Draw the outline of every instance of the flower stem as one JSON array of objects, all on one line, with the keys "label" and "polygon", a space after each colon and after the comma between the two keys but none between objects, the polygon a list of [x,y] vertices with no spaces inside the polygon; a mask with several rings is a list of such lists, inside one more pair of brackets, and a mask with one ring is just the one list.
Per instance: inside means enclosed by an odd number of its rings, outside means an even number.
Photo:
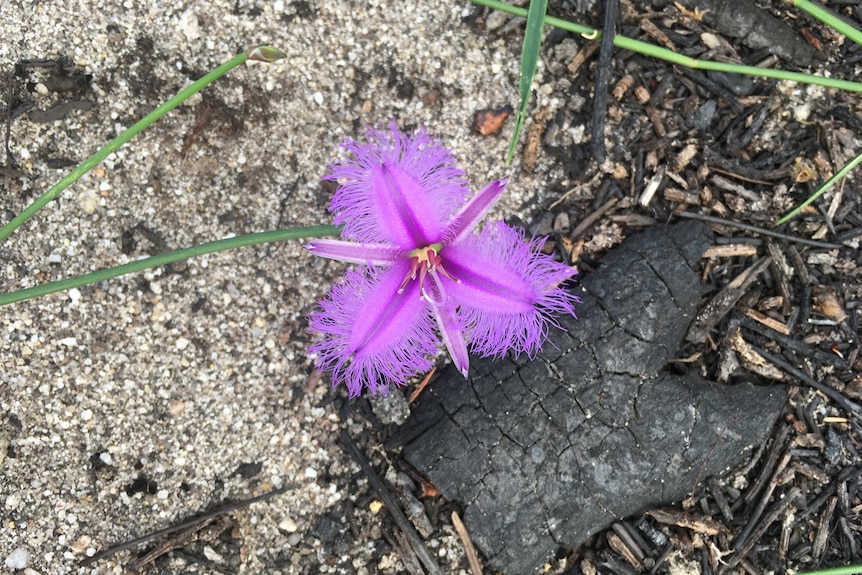
[{"label": "flower stem", "polygon": [[0,229],[0,243],[4,240],[43,207],[58,197],[61,192],[67,188],[108,156],[170,111],[226,73],[250,59],[268,62],[272,62],[286,56],[279,51],[269,46],[260,46],[245,51],[219,66],[198,80],[181,90],[174,96],[133,125],[84,161]]},{"label": "flower stem", "polygon": [[340,228],[333,226],[321,225],[309,227],[284,229],[238,236],[202,244],[138,260],[114,267],[50,283],[32,287],[6,294],[0,294],[0,307],[13,303],[115,278],[119,276],[136,272],[211,253],[271,242],[330,236],[339,234]]},{"label": "flower stem", "polygon": [[[717,71],[786,80],[800,83],[818,85],[853,92],[862,92],[862,83],[855,82],[795,72],[720,62],[716,62],[696,59],[680,54],[668,49],[620,35],[615,35],[613,44],[617,47],[689,68]],[[543,23],[578,34],[590,40],[596,41],[601,38],[601,32],[593,28],[551,16],[546,16]],[[496,0],[470,0],[474,3],[521,17],[526,17],[528,10]]]}]

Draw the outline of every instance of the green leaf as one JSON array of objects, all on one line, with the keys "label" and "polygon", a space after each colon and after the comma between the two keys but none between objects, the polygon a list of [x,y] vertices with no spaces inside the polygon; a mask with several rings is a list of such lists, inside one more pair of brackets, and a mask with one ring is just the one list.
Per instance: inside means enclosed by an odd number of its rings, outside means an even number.
[{"label": "green leaf", "polygon": [[0,294],[0,307],[14,303],[111,279],[124,275],[166,265],[175,262],[199,256],[242,247],[258,245],[264,243],[338,235],[341,228],[327,225],[292,228],[262,232],[228,238],[198,245],[134,261],[111,268],[104,269],[54,282],[40,285],[5,294]]},{"label": "green leaf", "polygon": [[506,161],[507,165],[511,162],[519,139],[531,92],[531,88],[538,61],[541,45],[543,25],[547,7],[547,0],[531,0],[528,11],[521,61],[521,72],[519,86],[519,95],[520,99],[517,113],[515,126]]}]

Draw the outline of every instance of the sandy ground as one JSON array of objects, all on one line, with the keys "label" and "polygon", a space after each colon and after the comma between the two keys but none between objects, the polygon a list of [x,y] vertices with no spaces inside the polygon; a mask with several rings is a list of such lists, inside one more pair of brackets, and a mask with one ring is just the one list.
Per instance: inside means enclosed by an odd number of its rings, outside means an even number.
[{"label": "sandy ground", "polygon": [[[319,181],[342,136],[361,137],[363,125],[384,125],[395,117],[404,126],[425,126],[454,149],[475,187],[508,174],[514,179],[498,213],[528,219],[544,198],[547,175],[541,163],[532,177],[502,163],[508,136],[485,138],[470,131],[471,116],[476,109],[517,102],[517,45],[479,33],[464,20],[475,10],[468,2],[309,1],[33,2],[0,0],[0,65],[5,83],[18,60],[67,57],[75,70],[93,75],[91,89],[81,94],[42,94],[25,81],[47,75],[39,68],[11,80],[13,95],[44,110],[60,102],[83,99],[95,104],[89,111],[74,110],[63,119],[41,124],[25,114],[13,121],[8,146],[22,177],[0,179],[4,222],[66,173],[69,165],[82,160],[186,84],[247,47],[268,43],[284,51],[288,58],[271,65],[253,63],[236,70],[106,160],[0,246],[0,283],[4,292],[116,265],[158,252],[160,246],[176,249],[236,234],[329,222],[325,209],[331,193]],[[315,547],[320,518],[329,513],[342,530],[349,518],[338,517],[339,504],[356,497],[345,479],[358,470],[336,441],[340,422],[327,381],[311,381],[304,317],[343,270],[339,263],[315,260],[296,244],[278,244],[215,255],[0,309],[0,556],[8,570],[31,574],[121,573],[128,552],[81,569],[77,562],[95,550],[166,526],[226,499],[243,499],[289,484],[288,493],[242,512],[234,531],[242,545],[237,573],[301,573]],[[353,540],[340,557],[314,557],[332,572],[398,572],[397,555],[367,565],[374,541]],[[552,108],[557,104],[539,77],[538,103]],[[459,558],[440,550],[442,566],[457,564]],[[213,565],[228,561],[214,552]],[[132,232],[140,224],[152,233]]]}]

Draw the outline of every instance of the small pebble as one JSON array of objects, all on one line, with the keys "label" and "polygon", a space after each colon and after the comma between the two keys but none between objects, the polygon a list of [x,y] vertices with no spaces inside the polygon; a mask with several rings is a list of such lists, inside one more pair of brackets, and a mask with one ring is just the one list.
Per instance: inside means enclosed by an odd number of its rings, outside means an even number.
[{"label": "small pebble", "polygon": [[714,119],[717,107],[717,102],[714,100],[708,100],[703,103],[693,115],[692,120],[695,127],[702,131],[708,131],[712,124]]},{"label": "small pebble", "polygon": [[298,533],[294,533],[288,537],[287,541],[289,545],[294,546],[298,545],[302,540],[302,534]]},{"label": "small pebble", "polygon": [[86,188],[78,196],[79,205],[85,214],[92,214],[96,212],[99,206],[99,198],[97,192],[91,188]]},{"label": "small pebble", "polygon": [[570,223],[569,215],[565,212],[560,212],[555,218],[553,226],[554,231],[561,232],[569,229]]},{"label": "small pebble", "polygon": [[223,563],[224,561],[221,555],[216,552],[213,548],[208,545],[204,547],[203,553],[206,558],[210,561],[216,563]]},{"label": "small pebble", "polygon": [[7,497],[5,501],[5,505],[6,509],[13,510],[19,506],[22,501],[21,495],[18,493],[12,493]]},{"label": "small pebble", "polygon": [[21,548],[15,548],[5,560],[5,566],[10,569],[15,570],[20,570],[26,567],[30,559],[31,555],[29,551]]},{"label": "small pebble", "polygon": [[541,237],[547,236],[551,234],[553,230],[554,216],[552,213],[544,213],[536,227],[535,234]]},{"label": "small pebble", "polygon": [[485,28],[490,31],[495,30],[501,27],[508,21],[510,16],[501,11],[492,11],[487,17],[485,21]]},{"label": "small pebble", "polygon": [[291,517],[287,517],[279,523],[278,527],[282,530],[289,533],[294,533],[297,531],[298,527],[295,521]]}]

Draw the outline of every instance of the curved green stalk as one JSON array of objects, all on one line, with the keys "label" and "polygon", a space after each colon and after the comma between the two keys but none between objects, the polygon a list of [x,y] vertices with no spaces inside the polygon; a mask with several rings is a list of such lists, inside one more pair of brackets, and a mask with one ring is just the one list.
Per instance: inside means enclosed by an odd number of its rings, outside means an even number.
[{"label": "curved green stalk", "polygon": [[119,276],[169,264],[194,257],[226,250],[272,242],[338,235],[341,230],[336,226],[322,225],[309,227],[285,229],[256,233],[219,240],[146,258],[118,266],[50,283],[37,286],[6,294],[0,294],[0,307],[13,303],[115,278]]},{"label": "curved green stalk", "polygon": [[862,565],[854,565],[837,567],[803,573],[799,573],[796,575],[855,575],[862,574]]},{"label": "curved green stalk", "polygon": [[780,225],[788,221],[798,215],[801,211],[812,203],[836,183],[844,177],[862,161],[862,153],[860,153],[833,176],[825,182],[806,200],[776,222],[776,226]]},{"label": "curved green stalk", "polygon": [[[689,68],[717,71],[786,80],[800,83],[818,85],[853,92],[862,92],[862,83],[854,82],[795,72],[720,62],[700,60],[688,57],[668,49],[620,35],[615,35],[613,44],[617,47]],[[601,32],[593,28],[547,15],[544,20],[545,24],[579,34],[590,40],[595,41],[601,39]],[[521,17],[526,17],[527,10],[496,0],[470,0],[474,3]]]},{"label": "curved green stalk", "polygon": [[827,26],[842,34],[856,43],[862,45],[862,32],[834,14],[825,8],[813,3],[808,0],[784,0],[788,3],[796,7]]},{"label": "curved green stalk", "polygon": [[260,46],[245,51],[219,66],[198,80],[181,90],[174,96],[133,125],[84,161],[0,229],[0,243],[43,207],[58,197],[61,192],[67,188],[108,156],[141,132],[196,93],[231,70],[250,59],[259,61],[272,62],[285,57],[283,53],[269,46]]}]

